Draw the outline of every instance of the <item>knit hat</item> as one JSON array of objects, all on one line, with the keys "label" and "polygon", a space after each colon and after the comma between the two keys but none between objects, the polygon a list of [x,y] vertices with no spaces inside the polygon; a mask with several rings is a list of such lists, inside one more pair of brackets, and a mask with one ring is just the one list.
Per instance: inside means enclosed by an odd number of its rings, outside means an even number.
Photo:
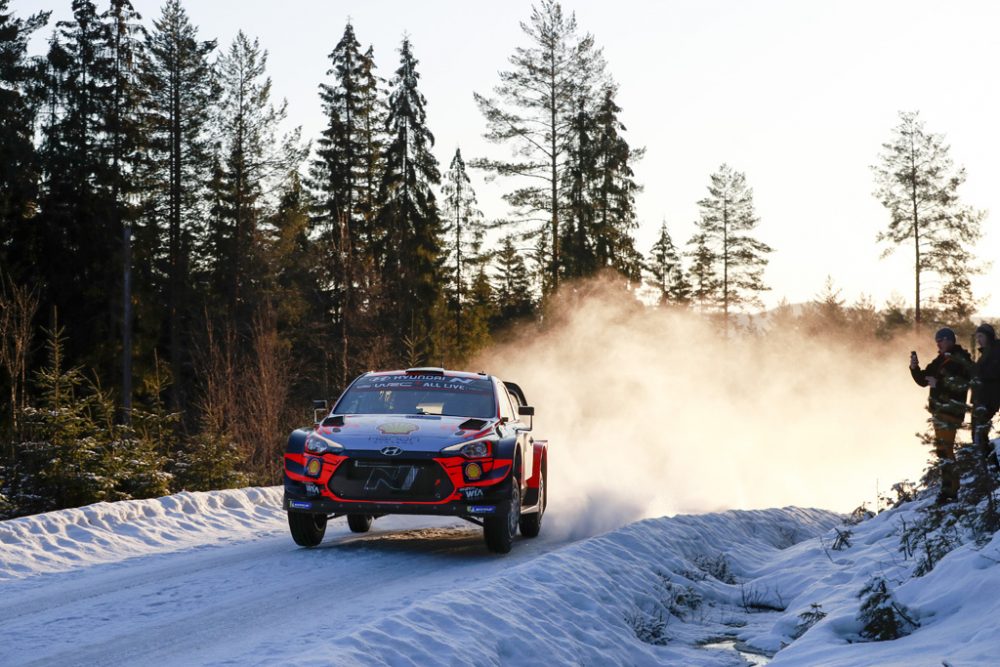
[{"label": "knit hat", "polygon": [[976,328],[976,333],[981,333],[986,335],[991,342],[995,342],[997,338],[996,332],[993,326],[986,323],[982,323]]},{"label": "knit hat", "polygon": [[945,327],[937,331],[935,335],[935,340],[938,341],[943,339],[947,339],[953,342],[956,342],[956,334],[951,328]]}]

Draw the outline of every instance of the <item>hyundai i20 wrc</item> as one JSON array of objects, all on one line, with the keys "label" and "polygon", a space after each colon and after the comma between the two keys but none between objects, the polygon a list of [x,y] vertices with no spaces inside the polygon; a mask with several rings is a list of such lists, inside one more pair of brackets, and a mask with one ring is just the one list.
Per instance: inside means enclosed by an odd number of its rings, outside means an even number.
[{"label": "hyundai i20 wrc", "polygon": [[534,408],[528,405],[521,387],[489,375],[432,368],[412,368],[407,370],[365,373],[352,382],[333,407],[311,428],[298,429],[290,435],[284,457],[284,503],[293,540],[301,546],[314,547],[322,541],[328,520],[345,515],[352,532],[367,532],[375,518],[392,514],[456,516],[481,526],[488,549],[500,553],[509,552],[518,529],[525,538],[538,536],[546,505],[547,441],[534,439],[531,434]]}]

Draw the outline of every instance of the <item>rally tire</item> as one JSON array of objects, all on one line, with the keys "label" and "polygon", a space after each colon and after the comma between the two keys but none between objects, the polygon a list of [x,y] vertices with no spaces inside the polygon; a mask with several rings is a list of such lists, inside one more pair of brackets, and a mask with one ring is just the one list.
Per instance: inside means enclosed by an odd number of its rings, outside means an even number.
[{"label": "rally tire", "polygon": [[305,547],[314,547],[320,544],[325,534],[327,522],[327,515],[297,512],[288,512],[288,521],[291,534],[296,544]]},{"label": "rally tire", "polygon": [[521,534],[526,538],[533,538],[538,536],[540,532],[545,507],[547,500],[546,480],[544,472],[540,473],[538,496],[538,511],[521,515],[519,521],[519,526]]},{"label": "rally tire", "polygon": [[347,519],[348,525],[351,531],[355,533],[365,533],[369,531],[373,520],[373,516],[369,514],[348,514]]},{"label": "rally tire", "polygon": [[486,544],[489,550],[495,553],[509,553],[512,547],[513,541],[517,532],[520,516],[520,484],[517,478],[512,476],[507,506],[504,511],[493,516],[484,517],[484,536]]}]

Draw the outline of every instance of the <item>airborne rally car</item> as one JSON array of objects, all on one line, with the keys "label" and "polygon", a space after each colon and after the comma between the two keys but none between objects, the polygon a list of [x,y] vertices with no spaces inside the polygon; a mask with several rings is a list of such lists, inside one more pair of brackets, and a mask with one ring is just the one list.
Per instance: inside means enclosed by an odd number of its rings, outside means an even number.
[{"label": "airborne rally car", "polygon": [[346,515],[351,531],[368,532],[373,519],[390,514],[455,515],[483,527],[485,541],[490,551],[508,553],[518,527],[525,538],[538,536],[546,503],[547,441],[534,440],[530,433],[534,407],[528,406],[520,386],[485,374],[449,371],[439,368],[414,368],[403,371],[369,372],[357,378],[342,395],[330,413],[312,427],[292,432],[284,456],[284,503],[292,536],[297,545],[311,547],[321,543],[328,519]]}]

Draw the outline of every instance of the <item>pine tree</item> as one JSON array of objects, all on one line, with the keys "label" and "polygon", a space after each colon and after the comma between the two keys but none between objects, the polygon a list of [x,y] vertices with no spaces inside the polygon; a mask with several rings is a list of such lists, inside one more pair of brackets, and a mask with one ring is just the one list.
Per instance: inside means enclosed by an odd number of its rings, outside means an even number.
[{"label": "pine tree", "polygon": [[[514,210],[515,222],[528,222],[544,216],[550,248],[546,248],[548,280],[542,285],[547,289],[556,289],[564,265],[560,245],[565,236],[562,226],[569,152],[573,141],[573,125],[579,111],[579,101],[591,98],[604,77],[604,60],[591,35],[578,35],[575,14],[565,16],[560,4],[551,0],[542,0],[542,5],[533,7],[530,21],[520,24],[530,46],[516,48],[510,59],[512,69],[500,73],[500,84],[494,89],[495,99],[475,93],[475,99],[487,122],[486,139],[498,143],[509,142],[516,159],[507,161],[483,159],[474,161],[473,166],[504,176],[518,178],[524,183],[503,197]],[[536,227],[530,234],[537,239],[542,230]]]},{"label": "pine tree", "polygon": [[287,103],[274,107],[271,101],[271,80],[266,75],[267,52],[261,50],[258,39],[250,40],[241,30],[228,51],[219,58],[218,68],[221,91],[216,121],[216,139],[221,144],[220,169],[213,185],[219,189],[215,194],[216,209],[213,213],[209,253],[211,279],[217,295],[221,297],[242,336],[248,334],[253,316],[260,306],[261,284],[265,270],[262,253],[262,225],[269,214],[273,196],[282,181],[302,159],[302,150],[298,145],[298,129],[279,140],[276,129],[287,117]]},{"label": "pine tree", "polygon": [[535,308],[532,293],[530,276],[524,261],[514,244],[513,237],[509,235],[502,239],[500,247],[495,256],[496,264],[496,275],[493,285],[493,292],[496,305],[496,314],[493,328],[501,327],[514,319],[527,317],[533,313]]},{"label": "pine tree", "polygon": [[631,232],[638,227],[635,209],[635,196],[642,188],[635,182],[632,165],[644,155],[644,149],[632,149],[622,135],[626,129],[619,119],[620,109],[615,100],[616,88],[608,84],[604,89],[600,104],[596,110],[594,145],[595,169],[592,199],[594,210],[594,253],[598,267],[613,269],[635,281],[641,280],[641,263],[636,261],[637,257]]},{"label": "pine tree", "polygon": [[806,328],[807,335],[811,337],[820,336],[832,337],[841,333],[848,327],[848,315],[844,301],[840,296],[840,290],[835,288],[832,277],[828,276],[824,284],[823,290],[808,304]]},{"label": "pine tree", "polygon": [[459,149],[457,149],[445,176],[445,182],[442,188],[444,196],[442,233],[448,238],[443,249],[446,254],[445,271],[448,277],[451,307],[454,313],[455,344],[459,348],[464,348],[465,328],[464,318],[467,302],[476,303],[468,296],[470,277],[475,269],[482,266],[484,258],[480,255],[486,228],[482,213],[478,210],[476,196]]},{"label": "pine tree", "polygon": [[690,302],[692,289],[685,275],[678,250],[674,244],[666,226],[665,221],[661,225],[660,233],[651,250],[646,266],[660,295],[659,301],[661,305],[666,304],[672,304],[684,306]]},{"label": "pine tree", "polygon": [[110,94],[114,64],[108,46],[111,36],[108,24],[102,21],[93,2],[74,0],[72,20],[58,22],[46,58],[46,111],[42,119],[43,176],[39,200],[40,212],[31,237],[22,247],[38,270],[31,280],[42,285],[42,309],[56,307],[65,320],[73,322],[76,331],[69,354],[109,373],[113,370],[116,312],[112,307],[118,299],[121,270],[120,242],[122,238],[109,177],[114,173],[108,142],[108,113],[113,104]]},{"label": "pine tree", "polygon": [[[206,213],[205,187],[211,176],[211,155],[208,134],[212,104],[218,94],[209,57],[216,46],[216,41],[199,41],[196,29],[178,0],[168,0],[159,19],[153,22],[153,31],[146,34],[144,54],[141,64],[142,82],[145,92],[144,117],[149,144],[148,159],[144,165],[146,193],[143,226],[136,234],[142,240],[138,265],[158,266],[159,272],[147,274],[147,280],[160,284],[156,313],[149,312],[149,318],[161,317],[166,320],[171,377],[171,404],[175,409],[184,407],[187,381],[183,370],[191,364],[186,351],[191,345],[187,335],[191,315],[190,290],[192,254]],[[166,308],[161,314],[159,306],[166,303]],[[166,228],[166,239],[160,231]]]},{"label": "pine tree", "polygon": [[[311,166],[311,184],[316,200],[314,222],[325,257],[321,265],[327,268],[327,302],[339,340],[339,383],[342,387],[354,370],[350,336],[364,328],[370,313],[365,312],[375,281],[373,267],[380,264],[378,240],[383,236],[377,228],[377,194],[382,172],[382,134],[384,130],[384,113],[371,48],[363,55],[352,25],[348,22],[341,39],[330,54],[332,83],[320,85],[320,95],[328,124],[318,141],[317,156]],[[364,264],[364,258],[370,258],[370,264]]]},{"label": "pine tree", "polygon": [[708,236],[704,233],[695,234],[687,243],[694,248],[686,254],[691,257],[692,261],[689,273],[692,285],[691,290],[691,298],[703,312],[715,309],[719,306],[719,297],[721,282],[716,272],[716,257],[708,245]]},{"label": "pine tree", "polygon": [[946,284],[938,299],[946,308],[959,314],[971,313],[975,305],[967,278],[980,270],[975,266],[972,248],[981,235],[981,222],[986,214],[960,202],[958,189],[966,179],[964,168],[955,169],[943,136],[927,132],[917,112],[900,112],[900,124],[894,129],[892,139],[884,144],[878,165],[873,166],[877,188],[874,194],[890,212],[889,226],[877,236],[877,241],[890,243],[883,256],[889,254],[898,246],[912,243],[914,255],[914,322],[918,327],[922,321],[922,293],[928,274],[936,274],[944,278]]},{"label": "pine tree", "polygon": [[47,23],[51,12],[40,12],[25,19],[17,18],[9,9],[9,0],[0,0],[0,265],[20,281],[28,267],[22,263],[26,260],[31,263],[32,258],[24,256],[25,223],[36,214],[41,164],[35,145],[35,129],[41,73],[38,62],[27,55],[28,44],[32,34]]},{"label": "pine tree", "polygon": [[[752,189],[747,187],[744,174],[733,170],[724,163],[717,172],[710,176],[709,196],[697,202],[702,214],[698,224],[699,234],[690,242],[695,245],[693,274],[698,273],[696,292],[703,305],[715,301],[721,308],[727,330],[730,310],[735,307],[746,305],[760,306],[759,293],[768,289],[762,282],[762,272],[767,263],[766,255],[773,249],[751,236],[759,222],[754,209]],[[711,266],[716,283],[707,280],[707,266]]]},{"label": "pine tree", "polygon": [[[386,232],[382,281],[385,291],[385,322],[399,322],[413,343],[434,347],[430,335],[434,327],[433,313],[440,298],[441,248],[441,224],[433,188],[441,182],[437,160],[431,152],[433,137],[426,125],[425,99],[418,89],[417,61],[413,56],[409,40],[404,38],[400,50],[401,62],[391,83],[387,129],[389,139],[385,153],[385,170],[380,192],[380,226]],[[426,349],[425,359],[436,356],[436,350]]]}]

